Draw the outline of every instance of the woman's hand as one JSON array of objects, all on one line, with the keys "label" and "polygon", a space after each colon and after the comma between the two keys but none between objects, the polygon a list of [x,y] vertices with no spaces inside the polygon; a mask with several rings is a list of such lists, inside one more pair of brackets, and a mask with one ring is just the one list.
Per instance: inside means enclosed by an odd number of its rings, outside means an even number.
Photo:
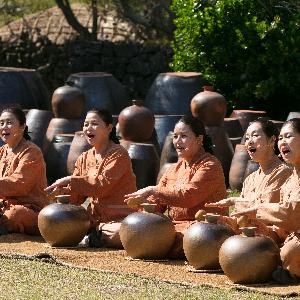
[{"label": "woman's hand", "polygon": [[52,185],[48,186],[45,190],[46,192],[50,191],[54,189],[59,189],[59,188],[67,186],[71,181],[71,176],[68,176],[61,178],[55,181]]},{"label": "woman's hand", "polygon": [[125,195],[125,199],[124,202],[131,207],[136,207],[140,205],[142,203],[148,200],[146,198],[155,193],[155,186],[148,186],[133,193]]},{"label": "woman's hand", "polygon": [[256,214],[258,207],[253,207],[248,209],[247,209],[236,212],[234,212],[230,215],[233,217],[237,217],[245,215],[250,219],[254,219],[256,218]]},{"label": "woman's hand", "polygon": [[221,200],[217,202],[211,203],[207,203],[206,202],[205,207],[218,207],[216,208],[228,207],[234,205],[235,201],[234,203],[234,197],[229,197],[231,198],[228,198]]}]

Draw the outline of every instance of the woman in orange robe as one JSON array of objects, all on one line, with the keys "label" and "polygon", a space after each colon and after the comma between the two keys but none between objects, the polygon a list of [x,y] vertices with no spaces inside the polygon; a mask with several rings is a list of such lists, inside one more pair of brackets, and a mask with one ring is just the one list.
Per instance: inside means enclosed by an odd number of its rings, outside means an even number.
[{"label": "woman in orange robe", "polygon": [[126,195],[126,201],[128,205],[132,205],[147,201],[168,207],[168,215],[175,223],[177,234],[175,243],[169,257],[175,258],[183,256],[182,243],[183,233],[195,219],[195,213],[204,207],[205,203],[218,201],[226,196],[226,189],[223,171],[221,164],[216,157],[212,155],[212,149],[210,140],[206,134],[205,129],[201,121],[195,118],[184,116],[178,122],[175,126],[174,131],[173,143],[178,154],[179,161],[168,169],[162,177],[157,186],[151,186],[138,190],[137,192]]},{"label": "woman in orange robe", "polygon": [[[281,155],[286,162],[293,166],[293,173],[283,185],[281,190],[279,203],[268,203],[258,204],[248,209],[234,213],[235,216],[245,215],[252,220],[257,220],[266,224],[272,224],[276,231],[280,233],[281,237],[286,237],[283,245],[281,249],[281,257],[283,269],[293,277],[297,278],[300,283],[300,119],[295,118],[285,122],[281,130],[279,137],[278,145]],[[265,234],[268,235],[270,229],[267,226]]]},{"label": "woman in orange robe", "polygon": [[47,192],[55,188],[56,192],[71,193],[71,203],[81,205],[88,196],[90,200],[87,210],[90,216],[91,228],[97,228],[100,224],[103,234],[105,228],[114,232],[114,228],[118,230],[119,224],[112,225],[108,228],[102,223],[113,222],[119,222],[129,214],[134,211],[124,204],[124,195],[136,191],[136,185],[135,176],[132,169],[130,157],[125,149],[120,145],[115,133],[115,129],[112,125],[112,116],[107,110],[99,110],[93,109],[88,112],[84,121],[83,130],[85,137],[92,148],[81,155],[77,160],[75,165],[75,169],[72,175],[59,179],[46,189]]},{"label": "woman in orange robe", "polygon": [[[278,158],[279,151],[277,143],[279,133],[275,124],[270,121],[263,118],[260,118],[250,124],[245,133],[245,146],[251,159],[259,164],[259,169],[248,176],[244,181],[242,191],[240,197],[231,197],[214,203],[206,204],[206,207],[226,207],[234,205],[236,212],[262,203],[278,203],[280,198],[280,189],[282,185],[292,173],[292,169],[289,167]],[[238,233],[239,231],[236,217],[226,217],[220,219],[221,223],[223,221],[232,227]],[[276,237],[276,233],[271,233],[270,233],[275,240]],[[256,222],[256,225],[263,226],[263,224]]]},{"label": "woman in orange robe", "polygon": [[37,223],[37,217],[39,212],[48,202],[44,189],[47,183],[45,165],[41,150],[34,144],[30,140],[24,112],[18,108],[11,108],[3,110],[0,116],[0,130],[1,138],[6,144],[0,148],[0,192],[1,206],[0,210],[1,214],[0,223],[2,233],[9,232],[32,234],[39,234]]}]

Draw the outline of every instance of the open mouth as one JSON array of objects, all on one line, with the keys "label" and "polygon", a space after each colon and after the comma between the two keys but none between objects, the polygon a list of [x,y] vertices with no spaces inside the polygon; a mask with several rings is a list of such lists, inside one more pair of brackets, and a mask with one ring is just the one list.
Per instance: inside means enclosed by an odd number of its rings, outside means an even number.
[{"label": "open mouth", "polygon": [[10,133],[2,133],[2,137],[6,138],[10,136]]},{"label": "open mouth", "polygon": [[95,136],[96,135],[90,134],[86,134],[86,135],[89,139],[93,139]]},{"label": "open mouth", "polygon": [[284,155],[285,155],[291,152],[289,149],[284,147],[284,148],[281,149],[281,153]]},{"label": "open mouth", "polygon": [[247,149],[249,153],[250,151],[251,155],[253,153],[255,153],[257,149],[253,147]]}]

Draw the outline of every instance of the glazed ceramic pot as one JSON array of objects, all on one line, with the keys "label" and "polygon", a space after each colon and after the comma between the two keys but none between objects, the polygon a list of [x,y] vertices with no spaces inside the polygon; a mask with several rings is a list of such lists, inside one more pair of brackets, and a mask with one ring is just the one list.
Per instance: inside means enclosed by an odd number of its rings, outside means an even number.
[{"label": "glazed ceramic pot", "polygon": [[144,211],[142,212],[138,212],[128,215],[122,222],[120,230],[120,238],[123,246],[128,255],[133,258],[144,259],[158,259],[166,257],[174,242],[176,233],[174,225],[169,218],[162,214]]},{"label": "glazed ceramic pot", "polygon": [[129,96],[127,91],[124,87],[112,74],[103,72],[83,72],[79,73],[75,73],[70,75],[67,80],[67,84],[78,88],[84,92],[86,98],[85,111],[86,112],[92,108],[98,108],[107,109],[113,114],[119,114],[121,110],[130,105]]},{"label": "glazed ceramic pot", "polygon": [[239,120],[241,125],[244,132],[245,132],[249,124],[249,123],[253,121],[259,117],[267,117],[267,115],[266,111],[245,110],[233,110],[230,116],[231,117],[240,119]]},{"label": "glazed ceramic pot", "polygon": [[81,154],[85,151],[89,150],[91,147],[88,143],[83,133],[83,131],[76,131],[75,134],[71,144],[67,160],[67,170],[69,175],[73,174],[74,168],[75,170],[75,165],[76,161]]},{"label": "glazed ceramic pot", "polygon": [[17,103],[24,109],[29,109],[34,108],[44,110],[49,110],[49,95],[41,77],[37,71],[33,69],[13,68],[4,67],[0,67],[0,91],[1,107],[10,106],[16,106]]},{"label": "glazed ceramic pot", "polygon": [[193,72],[170,72],[166,73],[162,73],[157,76],[150,88],[146,96],[144,104],[147,107],[155,114],[163,114],[169,115],[173,114],[177,115],[190,114],[190,102],[194,95],[195,95],[201,91],[201,87],[205,85],[205,81],[202,74]]},{"label": "glazed ceramic pot", "polygon": [[278,247],[271,238],[261,235],[255,236],[254,228],[245,227],[242,235],[236,235],[229,238],[224,242],[220,249],[219,258],[222,269],[229,279],[235,283],[262,283],[270,279],[272,272],[276,269],[280,262],[280,251]]},{"label": "glazed ceramic pot", "polygon": [[44,138],[47,131],[48,126],[50,122],[53,117],[53,113],[50,111],[35,109],[30,109],[27,114],[26,117],[26,124],[28,127],[29,134],[31,138],[31,141],[41,148],[43,148]]},{"label": "glazed ceramic pot", "polygon": [[151,137],[153,133],[155,120],[154,115],[150,110],[142,105],[142,101],[136,100],[132,100],[133,105],[128,107],[121,111],[118,118],[119,128],[122,138],[129,141],[138,142],[143,142],[148,141]]},{"label": "glazed ceramic pot", "polygon": [[68,204],[68,195],[61,195],[57,197],[59,203],[54,203],[47,206],[43,208],[40,212],[38,216],[38,226],[41,234],[47,243],[54,247],[67,247],[76,246],[83,238],[87,232],[89,228],[90,224],[89,217],[87,211],[81,206],[77,206]]},{"label": "glazed ceramic pot", "polygon": [[227,108],[225,97],[215,91],[214,93],[212,86],[203,86],[204,91],[199,93],[192,98],[191,103],[191,111],[193,116],[198,118],[202,121],[204,125],[209,126],[222,126],[224,118],[226,114]]},{"label": "glazed ceramic pot", "polygon": [[206,217],[206,222],[199,222],[195,223],[189,227],[186,231],[184,235],[183,242],[183,247],[185,255],[190,265],[196,269],[215,270],[220,268],[219,259],[219,250],[223,242],[235,233],[227,226],[223,224],[217,224],[217,220],[218,216],[213,214],[206,214],[205,219]]},{"label": "glazed ceramic pot", "polygon": [[62,118],[73,119],[82,118],[85,104],[85,96],[83,92],[78,88],[66,85],[61,87],[60,87],[55,90],[52,96],[52,109],[53,113],[56,118]]},{"label": "glazed ceramic pot", "polygon": [[161,168],[167,163],[176,163],[178,160],[178,155],[174,146],[173,141],[173,132],[170,131],[167,136],[166,136],[164,145],[161,152],[160,163],[160,168]]}]

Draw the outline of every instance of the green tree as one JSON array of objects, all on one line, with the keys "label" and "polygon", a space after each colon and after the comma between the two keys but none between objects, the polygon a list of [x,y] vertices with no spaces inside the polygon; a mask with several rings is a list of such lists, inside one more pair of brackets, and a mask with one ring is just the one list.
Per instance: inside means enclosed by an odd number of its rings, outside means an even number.
[{"label": "green tree", "polygon": [[201,0],[174,0],[172,8],[175,14],[175,23],[176,27],[173,44],[174,56],[172,66],[176,71],[188,70],[201,72],[219,91],[225,95],[232,108],[244,108],[265,109],[274,117],[284,119],[287,113],[292,110],[296,111],[300,110],[300,54],[299,50],[300,40],[300,19],[299,0],[223,0],[217,1]]}]

